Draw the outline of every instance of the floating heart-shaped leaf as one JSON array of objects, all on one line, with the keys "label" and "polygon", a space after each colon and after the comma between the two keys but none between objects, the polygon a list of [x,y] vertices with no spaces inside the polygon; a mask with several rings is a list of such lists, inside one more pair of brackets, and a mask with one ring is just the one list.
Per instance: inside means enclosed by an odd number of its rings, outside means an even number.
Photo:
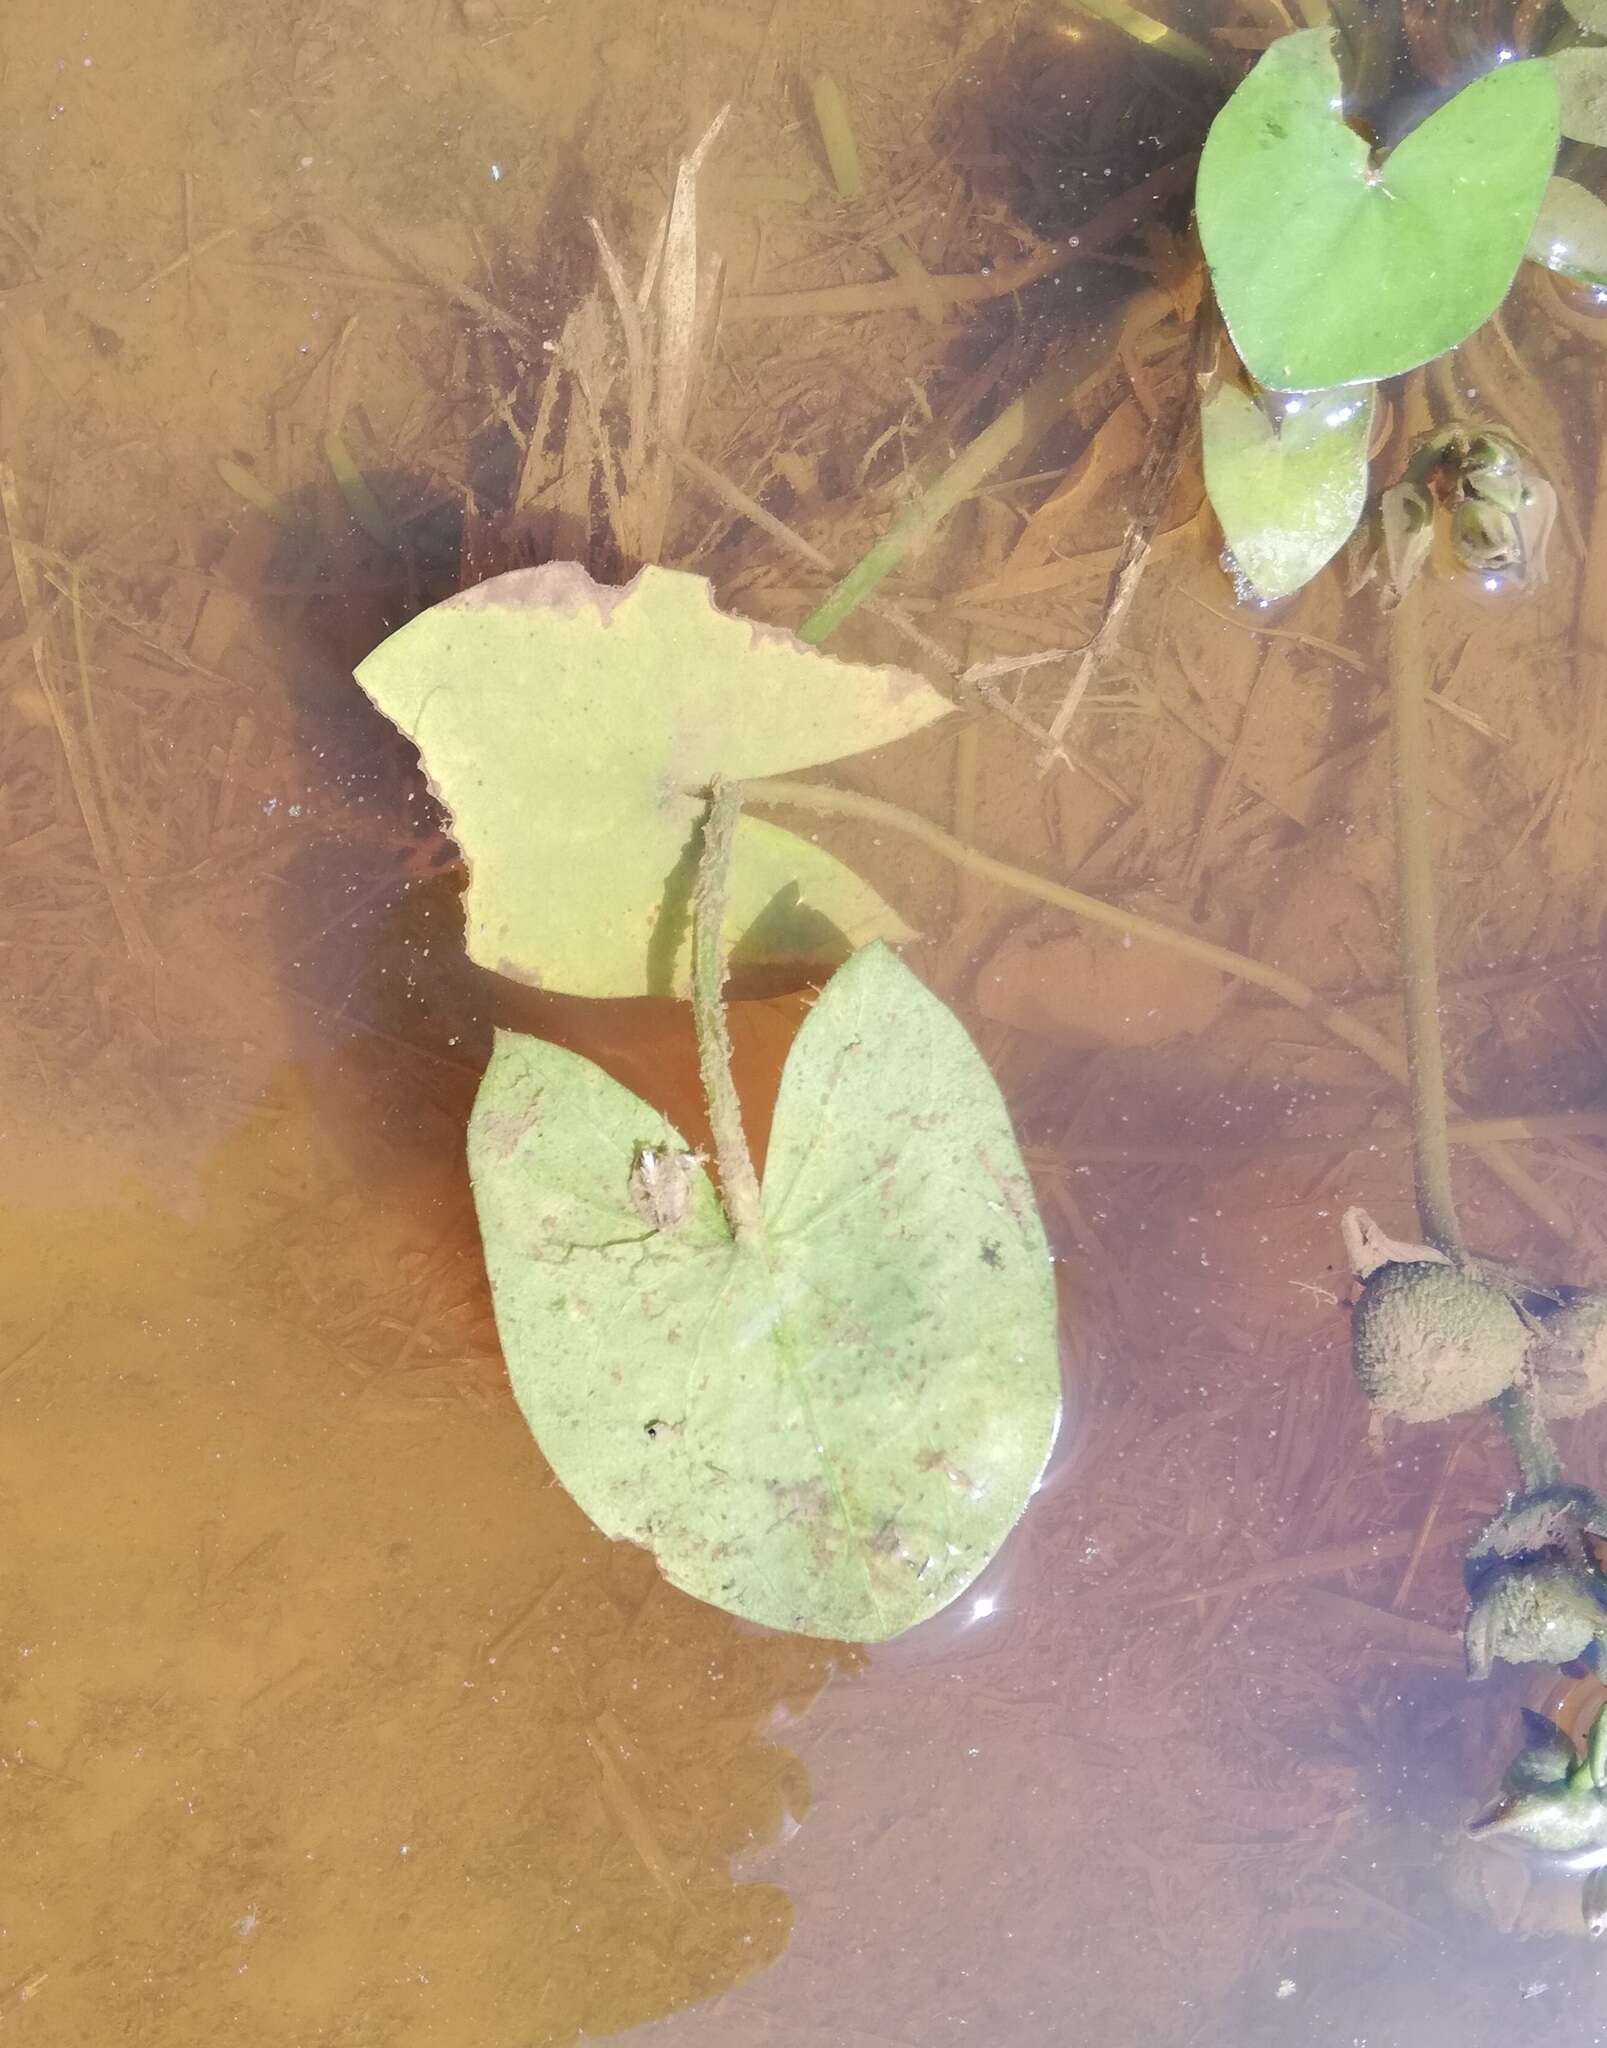
[{"label": "floating heart-shaped leaf", "polygon": [[[415,617],[362,662],[356,678],[377,706],[414,741],[468,865],[467,949],[477,963],[527,983],[595,997],[685,991],[687,910],[702,800],[692,792],[713,780],[788,773],[912,734],[952,708],[919,677],[899,669],[853,666],[804,646],[790,634],[718,612],[705,579],[648,566],[622,589],[597,585],[575,564],[562,563],[500,575]],[[856,943],[908,935],[902,922],[870,886],[821,849],[777,826],[744,816],[739,825],[728,898],[727,939],[740,960],[834,965]]]},{"label": "floating heart-shaped leaf", "polygon": [[803,1024],[786,1063],[769,1142],[758,1239],[735,1240],[703,1170],[659,1115],[585,1059],[532,1038],[500,1033],[469,1123],[469,1161],[498,1324],[516,1398],[557,1477],[605,1533],[651,1547],[669,1579],[698,1598],[774,1627],[839,1638],[882,1640],[944,1607],[977,1575],[1018,1519],[1047,1458],[1059,1411],[1055,1288],[1046,1243],[1006,1110],[988,1071],[957,1020],[886,948],[863,950],[835,975]]},{"label": "floating heart-shaped leaf", "polygon": [[1471,84],[1409,134],[1380,164],[1344,119],[1340,77],[1330,30],[1313,28],[1274,42],[1212,123],[1197,181],[1197,218],[1220,309],[1241,356],[1257,381],[1275,390],[1313,390],[1380,379],[1413,368],[1461,342],[1499,306],[1521,259],[1553,165],[1558,139],[1556,84],[1543,59],[1502,65]]},{"label": "floating heart-shaped leaf", "polygon": [[1236,385],[1222,385],[1201,411],[1206,487],[1234,562],[1254,591],[1267,599],[1289,595],[1310,580],[1343,545],[1360,517],[1366,498],[1368,449],[1373,416],[1373,391],[1349,387],[1290,400],[1276,423]]},{"label": "floating heart-shaped leaf", "polygon": [[1607,205],[1593,193],[1565,178],[1552,178],[1526,252],[1531,259],[1558,273],[1594,285],[1607,284]]}]

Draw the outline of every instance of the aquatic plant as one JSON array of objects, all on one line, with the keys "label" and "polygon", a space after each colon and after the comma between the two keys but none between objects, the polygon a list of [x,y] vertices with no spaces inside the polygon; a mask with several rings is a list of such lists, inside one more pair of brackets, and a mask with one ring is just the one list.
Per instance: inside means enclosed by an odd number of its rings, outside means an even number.
[{"label": "aquatic plant", "polygon": [[[415,618],[363,662],[358,679],[416,744],[469,863],[468,944],[477,961],[523,981],[597,996],[690,990],[719,1181],[659,1112],[580,1056],[519,1033],[500,1031],[469,1123],[469,1164],[499,1330],[515,1396],[557,1477],[604,1531],[651,1548],[668,1578],[697,1597],[772,1627],[864,1641],[889,1637],[942,1608],[976,1577],[1020,1516],[1048,1457],[1060,1406],[1055,1286],[1048,1248],[1005,1105],[959,1022],[881,942],[905,928],[870,887],[807,840],[742,814],[742,778],[815,763],[918,731],[950,707],[914,674],[848,665],[716,608],[702,579],[653,568],[614,590],[561,563],[498,577]],[[842,959],[788,1052],[761,1179],[754,1169],[732,1080],[722,991],[732,950],[802,970]]]},{"label": "aquatic plant", "polygon": [[[597,584],[575,564],[557,563],[498,576],[421,613],[360,664],[357,681],[416,745],[469,866],[465,937],[472,960],[516,980],[592,997],[687,993],[691,985],[688,928],[698,829],[711,779],[778,775],[907,737],[949,713],[949,702],[910,670],[851,665],[801,647],[791,636],[718,611],[704,579],[649,566],[621,589]],[[870,939],[903,939],[909,929],[867,882],[811,841],[749,815],[739,822],[727,910],[730,940],[746,961],[827,967]]]},{"label": "aquatic plant", "polygon": [[1584,1931],[1597,1938],[1607,1930],[1607,1702],[1602,1703],[1584,1734],[1582,1751],[1562,1728],[1543,1714],[1524,1709],[1525,1746],[1509,1761],[1496,1802],[1468,1822],[1467,1833],[1477,1839],[1505,1839],[1518,1845],[1543,1864],[1582,1875],[1581,1914]]},{"label": "aquatic plant", "polygon": [[[1396,614],[1392,669],[1396,831],[1415,1182],[1425,1244],[1394,1243],[1354,1209],[1344,1218],[1347,1253],[1363,1289],[1352,1313],[1352,1357],[1358,1380],[1377,1409],[1408,1421],[1437,1421],[1487,1404],[1505,1431],[1520,1476],[1518,1489],[1470,1547],[1464,1561],[1466,1666],[1471,1679],[1487,1679],[1496,1663],[1584,1665],[1607,1676],[1607,1505],[1592,1488],[1566,1483],[1547,1422],[1552,1413],[1577,1413],[1607,1395],[1607,1296],[1549,1283],[1467,1249],[1455,1203],[1448,1141],[1426,808],[1422,670],[1409,631],[1411,609]],[[1469,1832],[1511,1835],[1534,1855],[1556,1863],[1561,1851],[1580,1852],[1560,1867],[1589,1872],[1581,1897],[1581,1923],[1592,1936],[1607,1930],[1607,1813],[1601,1801],[1605,1707],[1591,1742],[1589,1762],[1549,1783],[1513,1789],[1513,1772],[1534,1774],[1541,1762],[1528,1750],[1508,1770],[1508,1797]]]},{"label": "aquatic plant", "polygon": [[[644,1543],[687,1591],[771,1625],[876,1640],[937,1611],[977,1575],[1019,1516],[1046,1458],[1060,1402],[1050,1257],[1004,1104],[956,1019],[881,945],[907,929],[871,884],[808,838],[752,816],[754,802],[854,815],[911,836],[979,875],[1168,946],[1316,1009],[1314,992],[1272,968],[1007,866],[879,799],[789,779],[794,771],[919,732],[951,705],[904,670],[849,667],[814,650],[1064,396],[1059,365],[933,478],[793,636],[718,613],[702,581],[651,566],[618,591],[566,563],[495,579],[413,620],[361,666],[362,686],[416,743],[467,860],[470,955],[513,979],[588,995],[690,995],[715,1149],[714,1172],[659,1112],[572,1053],[502,1032],[469,1128],[471,1170],[503,1345],[517,1398],[557,1475],[604,1530]],[[1204,412],[1205,475],[1242,573],[1266,595],[1296,588],[1341,547],[1364,510],[1375,384],[1452,347],[1497,306],[1525,252],[1590,275],[1582,241],[1557,226],[1578,202],[1551,179],[1562,103],[1589,97],[1540,59],[1499,67],[1432,116],[1379,166],[1343,119],[1333,37],[1312,30],[1275,44],[1220,115],[1199,173],[1200,224],[1223,317],[1259,389],[1219,388]],[[1356,1364],[1378,1405],[1416,1420],[1488,1400],[1510,1429],[1528,1497],[1559,1480],[1532,1392],[1541,1336],[1570,1358],[1592,1347],[1591,1305],[1509,1283],[1465,1252],[1449,1197],[1442,1062],[1423,1007],[1433,998],[1432,925],[1422,919],[1421,772],[1410,751],[1416,669],[1396,693],[1412,1089],[1425,1243],[1379,1265],[1357,1311]],[[1502,438],[1453,426],[1423,448],[1385,506],[1387,576],[1399,595],[1442,508],[1465,560],[1530,567],[1543,545],[1544,489]],[[763,1179],[753,1168],[730,1076],[722,993],[728,959],[832,976],[788,1056]],[[1599,1592],[1593,1551],[1501,1555],[1470,1589],[1470,1665],[1553,1639],[1525,1630],[1548,1599],[1577,1636]],[[845,116],[827,79],[815,99],[838,189],[860,177]],[[1399,1077],[1396,1048],[1353,1018],[1322,1009],[1324,1025]],[[1143,538],[1117,566],[1111,617],[1142,566]],[[1540,1197],[1497,1152],[1492,1167],[1531,1204]],[[661,518],[627,523],[639,561]],[[1080,694],[1075,686],[1045,739],[1056,745]]]},{"label": "aquatic plant", "polygon": [[[1348,538],[1365,501],[1372,386],[1451,350],[1498,308],[1524,256],[1595,282],[1607,274],[1607,207],[1552,174],[1560,134],[1607,143],[1607,46],[1497,65],[1439,108],[1380,160],[1346,118],[1335,35],[1313,28],[1274,42],[1216,117],[1201,158],[1196,213],[1219,310],[1258,395],[1225,383],[1203,408],[1205,480],[1240,575],[1261,596],[1284,596],[1311,578]],[[1546,1541],[1486,1542],[1469,1556],[1468,1668],[1481,1677],[1496,1659],[1602,1658],[1607,1645],[1607,1581],[1590,1546],[1553,1541],[1559,1466],[1546,1429],[1542,1380],[1563,1369],[1592,1402],[1603,1390],[1604,1304],[1584,1290],[1546,1286],[1468,1251],[1457,1215],[1450,1170],[1428,818],[1423,662],[1410,613],[1397,612],[1390,634],[1390,690],[1397,861],[1415,1181],[1424,1244],[1389,1243],[1359,1211],[1346,1217],[1346,1244],[1361,1291],[1352,1319],[1353,1364],[1368,1398],[1385,1413],[1424,1422],[1490,1403],[1506,1428],[1523,1483],[1512,1528],[1550,1530]],[[1388,606],[1398,605],[1426,558],[1437,513],[1449,513],[1452,548],[1467,566],[1536,581],[1557,500],[1506,435],[1453,420],[1422,440],[1380,506],[1378,554]]]},{"label": "aquatic plant", "polygon": [[1252,378],[1271,391],[1310,391],[1382,380],[1417,367],[1467,338],[1500,304],[1522,259],[1553,167],[1559,134],[1557,85],[1549,65],[1537,59],[1498,65],[1433,113],[1380,161],[1347,121],[1335,38],[1326,30],[1307,29],[1274,41],[1218,114],[1202,153],[1195,199],[1201,238],[1223,320]]},{"label": "aquatic plant", "polygon": [[[1381,157],[1349,122],[1335,36],[1327,29],[1305,29],[1273,42],[1217,115],[1202,153],[1196,194],[1199,229],[1219,310],[1254,390],[1223,383],[1202,407],[1206,484],[1238,573],[1264,599],[1290,595],[1330,560],[1355,528],[1367,498],[1368,389],[1453,350],[1498,309],[1525,257],[1591,284],[1607,280],[1607,208],[1581,185],[1552,176],[1560,137],[1607,143],[1607,45],[1500,63],[1457,93]],[[1458,542],[1472,542],[1477,513],[1464,513]]]}]

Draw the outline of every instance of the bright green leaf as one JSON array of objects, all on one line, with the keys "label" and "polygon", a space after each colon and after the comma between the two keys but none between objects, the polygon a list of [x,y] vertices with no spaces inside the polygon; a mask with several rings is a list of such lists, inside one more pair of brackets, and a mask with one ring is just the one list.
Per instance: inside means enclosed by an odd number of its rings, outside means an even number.
[{"label": "bright green leaf", "polygon": [[1465,87],[1375,165],[1364,139],[1346,125],[1331,32],[1313,28],[1274,41],[1213,122],[1196,182],[1198,222],[1219,305],[1240,355],[1257,381],[1274,390],[1314,390],[1379,379],[1411,369],[1461,342],[1497,308],[1516,271],[1553,165],[1558,140],[1556,84],[1543,59],[1502,65]]},{"label": "bright green leaf", "polygon": [[1583,187],[1560,177],[1551,180],[1526,252],[1531,259],[1560,274],[1592,284],[1607,284],[1607,204]]},{"label": "bright green leaf", "polygon": [[882,1640],[942,1609],[979,1573],[1019,1517],[1046,1461],[1059,1410],[1055,1291],[1046,1243],[1006,1110],[987,1069],[954,1016],[884,947],[861,951],[835,975],[803,1024],[785,1066],[762,1187],[763,1244],[735,1243],[701,1167],[679,1227],[655,1229],[639,1210],[631,1172],[643,1149],[682,1146],[663,1118],[587,1061],[536,1039],[500,1033],[469,1124],[470,1167],[502,1345],[517,1399],[554,1473],[604,1532],[652,1548],[668,1578],[694,1596],[773,1627],[841,1638]]},{"label": "bright green leaf", "polygon": [[1287,596],[1310,580],[1346,541],[1361,515],[1367,490],[1367,455],[1373,416],[1373,391],[1347,387],[1292,400],[1278,425],[1236,385],[1223,384],[1201,411],[1205,482],[1235,564],[1254,591],[1266,599]]},{"label": "bright green leaf", "polygon": [[1560,130],[1565,137],[1598,146],[1607,145],[1607,47],[1579,47],[1558,52],[1548,59],[1558,87]]},{"label": "bright green leaf", "polygon": [[[480,965],[527,983],[595,997],[686,991],[688,906],[702,802],[692,792],[714,778],[785,774],[905,737],[952,708],[919,677],[898,669],[854,666],[804,646],[790,634],[718,612],[705,579],[650,566],[622,589],[599,586],[571,563],[502,574],[419,615],[381,645],[356,671],[366,694],[414,743],[468,865],[467,950]],[[903,923],[871,887],[821,849],[775,825],[743,817],[729,884],[727,936],[737,960],[830,965],[870,938],[907,936]]]}]

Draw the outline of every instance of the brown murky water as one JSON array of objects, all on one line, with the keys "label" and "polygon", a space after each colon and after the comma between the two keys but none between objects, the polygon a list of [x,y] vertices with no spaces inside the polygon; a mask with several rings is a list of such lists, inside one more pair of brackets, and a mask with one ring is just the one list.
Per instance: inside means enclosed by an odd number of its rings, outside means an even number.
[{"label": "brown murky water", "polygon": [[[730,103],[704,182],[704,244],[724,261],[725,307],[687,435],[693,457],[846,568],[886,524],[913,465],[978,430],[1068,336],[1092,365],[1073,420],[959,512],[897,588],[922,627],[962,664],[1078,648],[1095,628],[1154,424],[1185,363],[1187,161],[1221,92],[1091,26],[1011,4],[784,0],[263,4],[10,0],[0,83],[0,445],[9,477],[0,576],[4,1293],[0,1314],[0,2026],[20,2043],[527,2048],[623,2033],[705,2048],[1036,2048],[1036,2044],[1488,2044],[1605,2037],[1607,1998],[1567,1910],[1456,1847],[1536,1689],[1521,1671],[1473,1689],[1460,1672],[1458,1548],[1510,1481],[1482,1422],[1373,1440],[1348,1370],[1338,1213],[1352,1200],[1410,1231],[1400,1093],[1308,1014],[1076,926],[860,830],[831,835],[927,932],[911,958],[967,1019],[1007,1089],[1063,1266],[1069,1417],[1049,1480],[996,1566],[939,1622],[872,1654],[759,1634],[670,1591],[644,1556],[603,1543],[550,1478],[506,1389],[461,1158],[464,1122],[496,1018],[582,1047],[678,1118],[697,1118],[687,1025],[673,1008],[514,996],[462,964],[456,875],[410,758],[351,684],[350,665],[421,603],[516,560],[598,549],[584,494],[519,489],[555,339],[596,278],[588,215],[639,262],[683,149]],[[1377,619],[1330,575],[1271,623],[1235,614],[1187,457],[1119,651],[1071,731],[1081,770],[1040,774],[1033,740],[985,707],[850,772],[992,852],[1255,953],[1391,1035],[1399,1032]],[[1537,451],[1566,508],[1550,581],[1526,602],[1436,585],[1436,779],[1452,1082],[1472,1114],[1558,1118],[1509,1145],[1546,1193],[1551,1234],[1461,1154],[1476,1241],[1603,1282],[1601,597],[1607,578],[1601,339],[1533,275],[1458,374]],[[830,580],[689,471],[663,551],[753,615],[796,625]],[[1107,262],[936,310],[891,295],[877,247],[899,233],[936,276],[998,272],[1150,177]],[[854,115],[869,179],[849,208],[826,180],[799,84],[829,65]],[[799,1011],[788,997],[737,1010],[743,1084],[762,1101]],[[1066,686],[1064,659],[1002,685],[1041,718]],[[1271,5],[1218,21],[1224,55],[1287,26]],[[1587,1418],[1564,1441],[1571,1473],[1601,1473],[1603,1432]],[[367,533],[331,465],[345,450],[380,504]],[[844,651],[906,654],[878,621],[854,620]]]}]

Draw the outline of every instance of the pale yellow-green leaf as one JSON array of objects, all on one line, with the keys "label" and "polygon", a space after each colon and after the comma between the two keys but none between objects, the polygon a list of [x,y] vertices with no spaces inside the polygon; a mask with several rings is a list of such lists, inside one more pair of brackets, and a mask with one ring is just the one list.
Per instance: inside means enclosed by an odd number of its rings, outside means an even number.
[{"label": "pale yellow-green leaf", "polygon": [[[703,789],[711,779],[788,774],[911,735],[952,708],[918,676],[896,668],[856,666],[806,647],[789,634],[719,612],[704,578],[649,566],[624,588],[601,587],[570,563],[498,576],[419,615],[380,646],[356,671],[364,691],[414,742],[468,865],[467,949],[479,964],[527,983],[595,997],[686,991],[686,917]],[[748,816],[739,824],[726,933],[737,959],[819,966],[872,939],[905,937],[906,925],[870,886],[817,846]]]},{"label": "pale yellow-green leaf", "polygon": [[787,1059],[767,1153],[760,1243],[735,1242],[704,1171],[692,1166],[686,1214],[674,1227],[654,1227],[632,1197],[632,1170],[644,1148],[685,1149],[660,1115],[585,1059],[536,1039],[500,1033],[469,1124],[470,1169],[502,1344],[516,1398],[553,1472],[604,1532],[651,1548],[668,1578],[694,1596],[769,1626],[834,1637],[879,1641],[939,1611],[974,1580],[1020,1517],[1046,1461],[1061,1404],[1055,1290],[1049,1252],[1009,1118],[992,1078],[958,1021],[885,947],[870,946],[839,970],[809,1014]]}]

